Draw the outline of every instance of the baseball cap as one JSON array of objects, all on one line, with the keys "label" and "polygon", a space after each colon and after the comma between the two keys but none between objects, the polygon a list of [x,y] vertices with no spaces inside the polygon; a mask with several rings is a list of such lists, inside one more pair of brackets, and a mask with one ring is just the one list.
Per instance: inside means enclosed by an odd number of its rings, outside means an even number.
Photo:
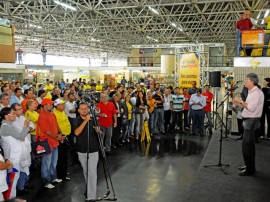
[{"label": "baseball cap", "polygon": [[54,101],[54,106],[56,106],[60,104],[65,104],[67,102],[59,98]]},{"label": "baseball cap", "polygon": [[51,104],[55,103],[52,101],[48,98],[44,98],[42,101],[41,105]]}]

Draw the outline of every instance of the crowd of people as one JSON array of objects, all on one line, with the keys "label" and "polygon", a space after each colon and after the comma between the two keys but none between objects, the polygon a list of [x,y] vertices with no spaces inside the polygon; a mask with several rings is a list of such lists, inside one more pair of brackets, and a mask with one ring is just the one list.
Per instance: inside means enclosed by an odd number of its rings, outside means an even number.
[{"label": "crowd of people", "polygon": [[[99,145],[97,137],[97,132],[101,135],[107,155],[112,155],[112,149],[134,141],[144,141],[145,135],[147,141],[157,134],[166,135],[176,132],[184,134],[204,136],[204,119],[211,135],[213,126],[211,114],[211,104],[213,97],[209,85],[205,85],[203,90],[197,87],[195,80],[189,88],[171,87],[162,86],[158,83],[151,83],[147,87],[144,82],[137,83],[131,82],[120,83],[113,90],[108,86],[102,86],[98,80],[96,84],[92,78],[89,82],[75,79],[71,82],[62,80],[55,83],[47,79],[46,84],[41,84],[37,86],[29,81],[22,85],[19,81],[1,86],[0,105],[1,124],[0,133],[1,140],[0,169],[0,193],[0,202],[4,198],[9,198],[28,193],[30,167],[41,170],[41,177],[45,189],[53,189],[57,183],[71,180],[68,174],[68,162],[70,147],[78,153],[78,158],[84,171],[84,177],[87,182],[86,198],[90,201],[95,199],[97,178],[96,172],[99,155],[98,156]],[[31,143],[38,141],[47,141],[51,149],[51,153],[39,158],[31,157]],[[5,179],[7,173],[12,167],[16,169],[12,187],[8,187]],[[94,126],[93,116],[97,116],[99,128]],[[90,115],[90,106],[94,109],[95,114]],[[244,105],[237,99],[234,104]],[[89,157],[91,164],[86,164]],[[8,189],[9,195],[5,194]]]}]

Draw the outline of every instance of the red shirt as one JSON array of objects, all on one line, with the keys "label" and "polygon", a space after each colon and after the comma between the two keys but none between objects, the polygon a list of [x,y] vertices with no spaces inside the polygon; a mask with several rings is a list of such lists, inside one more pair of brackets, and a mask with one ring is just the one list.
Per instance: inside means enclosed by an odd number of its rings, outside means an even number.
[{"label": "red shirt", "polygon": [[244,30],[248,30],[252,28],[253,26],[252,21],[251,23],[250,19],[246,18],[243,20],[241,20],[237,21],[236,28],[236,29],[240,29],[241,31]]},{"label": "red shirt", "polygon": [[39,115],[39,118],[37,122],[37,128],[36,132],[40,134],[40,140],[43,140],[48,139],[48,142],[51,148],[54,148],[58,146],[59,145],[58,140],[52,137],[47,135],[47,132],[50,131],[55,135],[59,133],[58,129],[57,120],[53,112],[48,113],[43,111],[41,111]]},{"label": "red shirt", "polygon": [[213,99],[213,94],[210,92],[204,92],[201,94],[205,97],[206,101],[206,105],[203,109],[204,111],[211,112],[212,111],[211,108],[211,103]]},{"label": "red shirt", "polygon": [[189,100],[191,96],[189,95],[191,94],[185,93],[187,94],[183,94],[185,99],[183,107],[184,110],[188,110],[189,108]]},{"label": "red shirt", "polygon": [[109,127],[113,125],[113,115],[116,114],[116,110],[115,107],[113,103],[109,102],[105,105],[104,103],[100,102],[100,104],[99,102],[97,106],[100,110],[101,115],[102,113],[107,115],[107,117],[100,117],[99,116],[98,121],[100,125],[100,126],[107,127]]}]

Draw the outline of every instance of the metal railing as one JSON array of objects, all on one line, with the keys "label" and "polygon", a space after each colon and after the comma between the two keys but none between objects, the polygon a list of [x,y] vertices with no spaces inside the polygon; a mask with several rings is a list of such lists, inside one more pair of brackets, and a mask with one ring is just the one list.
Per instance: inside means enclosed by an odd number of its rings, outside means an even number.
[{"label": "metal railing", "polygon": [[209,67],[233,67],[234,56],[209,56]]},{"label": "metal railing", "polygon": [[151,66],[156,67],[160,67],[161,65],[161,57],[128,57],[127,59],[127,63],[129,67],[142,67],[146,66],[151,67]]}]

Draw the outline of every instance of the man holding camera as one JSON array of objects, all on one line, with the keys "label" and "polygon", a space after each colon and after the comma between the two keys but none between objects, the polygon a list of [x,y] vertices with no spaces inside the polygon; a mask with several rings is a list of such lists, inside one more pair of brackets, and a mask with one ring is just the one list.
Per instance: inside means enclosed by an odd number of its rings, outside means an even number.
[{"label": "man holding camera", "polygon": [[97,181],[97,164],[99,159],[98,150],[98,139],[97,134],[94,128],[94,124],[90,117],[89,112],[89,106],[85,103],[81,103],[79,106],[78,111],[80,115],[76,119],[74,125],[76,129],[75,129],[74,133],[77,137],[78,155],[79,160],[83,169],[84,176],[87,186],[86,197],[86,201],[95,201],[96,197]]}]

